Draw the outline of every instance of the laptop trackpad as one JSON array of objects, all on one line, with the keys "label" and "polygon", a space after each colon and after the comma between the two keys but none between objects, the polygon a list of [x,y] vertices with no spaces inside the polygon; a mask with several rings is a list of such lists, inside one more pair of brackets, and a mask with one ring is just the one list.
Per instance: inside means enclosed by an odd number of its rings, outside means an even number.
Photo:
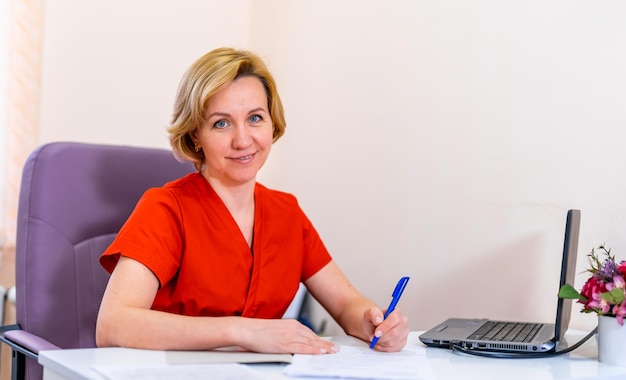
[{"label": "laptop trackpad", "polygon": [[487,319],[474,319],[452,318],[445,321],[423,334],[420,338],[428,340],[432,339],[441,340],[451,340],[469,336],[475,331],[480,328],[483,324],[487,322]]},{"label": "laptop trackpad", "polygon": [[441,332],[442,331],[447,330],[449,331],[453,329],[455,330],[472,331],[478,328],[484,324],[488,320],[484,319],[461,319],[453,318],[447,320],[433,329],[433,331]]}]

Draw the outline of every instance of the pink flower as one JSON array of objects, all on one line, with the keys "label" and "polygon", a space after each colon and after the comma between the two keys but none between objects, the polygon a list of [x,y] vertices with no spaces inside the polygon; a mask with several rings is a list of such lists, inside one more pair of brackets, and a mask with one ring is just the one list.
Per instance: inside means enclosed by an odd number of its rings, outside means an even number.
[{"label": "pink flower", "polygon": [[623,276],[619,275],[615,275],[613,278],[613,282],[610,284],[609,285],[611,285],[610,289],[608,285],[607,284],[607,290],[612,290],[616,288],[619,288],[624,289],[626,284],[624,279]]},{"label": "pink flower", "polygon": [[592,276],[587,281],[584,285],[580,293],[587,299],[586,303],[580,300],[577,302],[584,304],[586,309],[605,308],[600,305],[603,301],[601,297],[601,294],[607,291],[606,284],[600,280]]},{"label": "pink flower", "polygon": [[626,301],[614,306],[612,312],[616,317],[617,321],[620,325],[624,325],[624,318],[626,315]]},{"label": "pink flower", "polygon": [[622,274],[622,277],[626,277],[626,261],[622,260],[619,265],[618,267],[618,271]]}]

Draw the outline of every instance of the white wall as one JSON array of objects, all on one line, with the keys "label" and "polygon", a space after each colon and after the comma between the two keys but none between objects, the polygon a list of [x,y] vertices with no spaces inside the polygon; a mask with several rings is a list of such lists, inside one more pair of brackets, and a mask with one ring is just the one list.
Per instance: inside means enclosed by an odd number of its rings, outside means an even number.
[{"label": "white wall", "polygon": [[[287,115],[288,133],[277,143],[260,179],[264,184],[295,193],[338,262],[359,289],[385,307],[397,279],[406,274],[412,278],[399,306],[411,319],[412,329],[425,329],[448,316],[461,316],[553,320],[567,208],[582,209],[579,267],[584,270],[589,249],[605,241],[619,258],[626,258],[626,176],[621,176],[626,160],[622,147],[625,134],[626,3],[617,1],[462,1],[370,0],[158,1],[58,2],[48,2],[41,142],[59,139],[167,147],[164,126],[168,123],[175,90],[182,73],[195,58],[215,47],[225,45],[253,49],[264,57],[277,78]],[[581,315],[575,305],[573,327],[586,328],[596,323],[592,315]]]},{"label": "white wall", "polygon": [[224,45],[239,47],[249,46],[247,42],[251,33],[248,18],[248,0],[220,1],[216,0],[204,1],[189,0],[167,1],[135,0],[85,1],[60,0],[46,3],[44,73],[42,115],[42,142],[57,140],[70,140],[163,147],[169,147],[165,128],[169,123],[175,94],[179,81],[187,67],[197,58],[214,47]]}]

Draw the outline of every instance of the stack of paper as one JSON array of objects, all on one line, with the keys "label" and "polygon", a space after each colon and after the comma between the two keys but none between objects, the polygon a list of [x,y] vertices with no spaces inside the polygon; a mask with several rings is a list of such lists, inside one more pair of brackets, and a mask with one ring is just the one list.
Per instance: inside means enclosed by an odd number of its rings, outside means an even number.
[{"label": "stack of paper", "polygon": [[286,375],[297,377],[312,377],[368,379],[408,380],[433,378],[430,367],[423,356],[415,352],[405,351],[390,353],[385,353],[372,350],[367,347],[340,346],[340,350],[337,354],[315,355],[294,355],[291,365],[287,366],[284,371]]},{"label": "stack of paper", "polygon": [[197,380],[203,379],[220,380],[239,380],[243,379],[256,380],[266,380],[266,378],[257,373],[247,366],[242,364],[230,363],[225,363],[221,364],[202,364],[192,365],[188,364],[180,365],[146,365],[102,366],[94,369],[105,378],[111,380],[169,380],[174,379]]}]

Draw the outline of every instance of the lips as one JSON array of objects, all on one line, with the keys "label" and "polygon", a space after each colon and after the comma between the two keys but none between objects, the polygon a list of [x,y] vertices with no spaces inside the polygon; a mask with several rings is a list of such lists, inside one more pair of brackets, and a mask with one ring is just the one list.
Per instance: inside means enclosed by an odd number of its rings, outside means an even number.
[{"label": "lips", "polygon": [[254,152],[253,154],[251,154],[243,156],[231,158],[232,160],[239,161],[247,161],[253,158],[255,154]]}]

